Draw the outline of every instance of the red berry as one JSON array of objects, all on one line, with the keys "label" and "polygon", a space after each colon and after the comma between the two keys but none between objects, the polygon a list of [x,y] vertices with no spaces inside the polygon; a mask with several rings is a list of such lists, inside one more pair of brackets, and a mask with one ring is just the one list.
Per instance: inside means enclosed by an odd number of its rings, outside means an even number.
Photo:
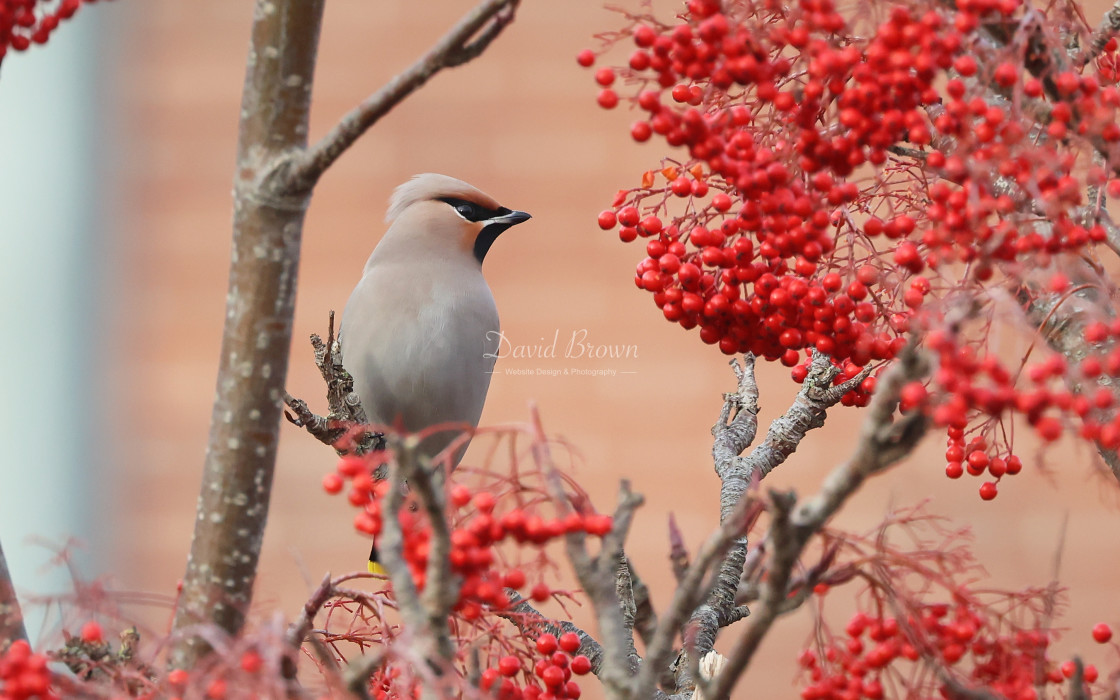
[{"label": "red berry", "polygon": [[240,665],[243,670],[249,673],[257,673],[263,667],[263,660],[259,653],[254,650],[248,650],[241,656]]},{"label": "red berry", "polygon": [[474,506],[482,513],[491,513],[496,505],[496,498],[490,492],[480,492],[474,496]]},{"label": "red berry", "polygon": [[603,210],[598,217],[598,224],[601,229],[608,230],[614,228],[617,222],[617,217],[614,211],[608,210]]},{"label": "red berry", "polygon": [[617,93],[613,90],[609,88],[604,88],[599,94],[597,101],[600,106],[605,109],[613,109],[618,105],[619,99]]},{"label": "red berry", "polygon": [[997,495],[997,484],[994,482],[986,482],[980,486],[979,492],[980,496],[983,500],[989,501],[994,499]]},{"label": "red berry", "polygon": [[531,596],[534,601],[541,602],[547,601],[552,595],[551,589],[545,583],[541,582],[533,586],[531,592]]},{"label": "red berry", "polygon": [[583,527],[588,534],[594,535],[602,537],[609,533],[612,527],[613,521],[611,515],[599,514],[592,514],[583,517]]},{"label": "red berry", "polygon": [[589,49],[584,49],[577,54],[577,63],[583,67],[590,67],[595,62],[595,55],[593,51]]},{"label": "red berry", "polygon": [[585,675],[591,671],[591,661],[584,655],[578,655],[572,658],[570,666],[573,673],[577,675]]},{"label": "red berry", "polygon": [[89,621],[82,626],[80,634],[82,641],[88,643],[95,643],[104,640],[101,625],[95,621]]},{"label": "red berry", "polygon": [[499,678],[499,673],[498,669],[488,668],[482,672],[479,684],[484,691],[490,689]]},{"label": "red berry", "polygon": [[562,650],[570,654],[574,654],[580,648],[581,642],[579,636],[573,632],[566,632],[559,637],[559,645]]},{"label": "red berry", "polygon": [[453,486],[450,492],[450,500],[453,505],[458,508],[462,508],[470,502],[472,495],[470,490],[467,486],[460,484]]},{"label": "red berry", "polygon": [[324,476],[322,482],[323,489],[329,494],[338,494],[342,490],[344,483],[343,479],[338,473],[329,473]]},{"label": "red berry", "polygon": [[189,679],[189,672],[183,669],[174,669],[167,674],[167,681],[173,685],[185,685]]},{"label": "red berry", "polygon": [[1102,644],[1109,642],[1112,637],[1112,632],[1111,627],[1107,624],[1102,622],[1095,625],[1092,630],[1092,635],[1095,641]]},{"label": "red berry", "polygon": [[636,121],[631,126],[631,137],[637,142],[645,142],[652,136],[652,129],[648,121]]},{"label": "red berry", "polygon": [[615,75],[614,70],[608,67],[605,67],[598,70],[595,75],[596,82],[605,87],[612,85],[615,80]]},{"label": "red berry", "polygon": [[514,676],[522,670],[521,660],[514,656],[507,655],[500,659],[498,665],[498,669],[501,674],[508,677]]},{"label": "red berry", "polygon": [[522,570],[518,569],[512,569],[503,576],[503,585],[509,588],[516,589],[522,588],[526,583],[526,576]]},{"label": "red berry", "polygon": [[542,681],[549,687],[556,687],[564,683],[564,674],[563,669],[551,664],[545,668],[541,674]]},{"label": "red berry", "polygon": [[226,697],[227,691],[227,683],[225,679],[221,678],[217,678],[210,683],[207,689],[206,697],[212,700],[221,700]]},{"label": "red berry", "polygon": [[549,633],[546,633],[539,636],[536,642],[537,651],[542,654],[550,655],[556,651],[558,647],[558,642],[555,636]]},{"label": "red berry", "polygon": [[366,462],[364,458],[352,455],[347,455],[340,458],[337,467],[337,471],[342,475],[351,478],[360,473],[367,471]]}]

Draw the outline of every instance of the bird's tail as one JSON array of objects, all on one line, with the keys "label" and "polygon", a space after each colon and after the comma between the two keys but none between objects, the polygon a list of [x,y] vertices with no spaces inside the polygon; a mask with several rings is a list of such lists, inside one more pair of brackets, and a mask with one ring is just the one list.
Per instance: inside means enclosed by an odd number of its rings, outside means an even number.
[{"label": "bird's tail", "polygon": [[375,541],[371,546],[371,550],[368,563],[368,571],[372,574],[377,574],[386,575],[388,571],[379,563],[378,552]]}]

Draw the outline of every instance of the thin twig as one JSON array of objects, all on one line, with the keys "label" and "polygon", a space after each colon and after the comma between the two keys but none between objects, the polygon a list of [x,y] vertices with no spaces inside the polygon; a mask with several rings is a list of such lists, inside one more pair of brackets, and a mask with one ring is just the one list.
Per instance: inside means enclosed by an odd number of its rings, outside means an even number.
[{"label": "thin twig", "polygon": [[442,69],[463,64],[479,56],[513,19],[520,0],[485,0],[469,12],[423,56],[343,117],[321,140],[293,157],[284,176],[284,190],[295,192],[310,190],[330,165],[336,160],[367,130],[382,117]]}]

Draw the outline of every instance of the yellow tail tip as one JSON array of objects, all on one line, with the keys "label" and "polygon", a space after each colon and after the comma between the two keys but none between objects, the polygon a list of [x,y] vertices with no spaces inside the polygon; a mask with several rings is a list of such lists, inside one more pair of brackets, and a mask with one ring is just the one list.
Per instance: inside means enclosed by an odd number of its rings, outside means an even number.
[{"label": "yellow tail tip", "polygon": [[387,575],[387,571],[380,563],[370,560],[368,563],[368,569],[369,573],[374,574]]}]

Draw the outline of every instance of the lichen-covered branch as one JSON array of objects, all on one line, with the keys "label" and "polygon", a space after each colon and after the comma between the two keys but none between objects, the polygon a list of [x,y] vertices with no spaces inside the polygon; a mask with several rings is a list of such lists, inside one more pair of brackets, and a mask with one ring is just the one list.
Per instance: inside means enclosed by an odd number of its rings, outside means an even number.
[{"label": "lichen-covered branch", "polygon": [[460,65],[480,55],[485,49],[513,20],[520,0],[485,0],[468,13],[443,37],[413,64],[347,114],[322,139],[292,160],[285,174],[285,189],[296,192],[310,189],[332,163],[377,121],[442,69]]},{"label": "lichen-covered branch", "polygon": [[[832,383],[839,372],[826,354],[814,353],[807,377],[789,409],[771,423],[764,440],[746,458],[738,455],[750,445],[755,430],[734,430],[735,423],[749,406],[757,413],[757,389],[753,374],[753,357],[748,356],[742,372],[735,366],[740,388],[737,394],[727,396],[719,420],[714,429],[713,461],[721,480],[720,504],[721,518],[725,520],[742,498],[751,482],[764,477],[791,455],[810,430],[823,426],[827,410],[839,402],[842,396],[860,384],[867,374],[862,373],[838,385]],[[740,619],[745,612],[734,603],[747,552],[746,538],[742,535],[731,545],[721,563],[715,586],[711,589],[706,602],[694,611],[689,622],[688,641],[690,659],[695,663],[713,649],[718,630]],[[679,680],[684,690],[689,690],[690,674],[684,673]],[[738,411],[729,425],[727,420],[733,411]]]},{"label": "lichen-covered branch", "polygon": [[927,363],[912,344],[901,353],[897,363],[882,376],[864,422],[858,443],[852,456],[829,474],[816,496],[798,505],[792,494],[771,494],[775,515],[768,542],[771,553],[769,572],[763,587],[761,602],[748,620],[746,631],[731,651],[724,668],[703,694],[709,698],[725,698],[748,665],[759,645],[781,612],[791,572],[806,544],[866,480],[900,460],[914,449],[928,427],[928,419],[917,411],[895,418],[900,391],[907,382],[922,379],[928,372]]},{"label": "lichen-covered branch", "polygon": [[353,387],[353,377],[344,369],[341,348],[335,333],[335,314],[333,310],[329,313],[328,336],[325,343],[318,334],[312,334],[310,340],[314,353],[315,362],[326,385],[327,393],[328,415],[320,416],[311,411],[306,402],[284,392],[284,403],[293,411],[284,413],[287,420],[298,427],[302,427],[318,440],[334,448],[341,454],[352,453],[361,455],[385,447],[383,434],[361,429],[368,421],[366,414]]},{"label": "lichen-covered branch", "polygon": [[27,639],[22,613],[1,545],[0,546],[0,652],[6,649],[14,641]]},{"label": "lichen-covered branch", "polygon": [[607,690],[615,697],[628,697],[630,680],[638,671],[641,663],[636,651],[632,631],[627,626],[616,590],[618,564],[624,555],[623,546],[631,525],[634,511],[642,504],[644,499],[631,491],[628,481],[623,480],[620,485],[619,502],[613,517],[612,529],[603,539],[599,554],[593,558],[586,550],[586,534],[579,531],[568,532],[565,537],[566,550],[581,586],[589,597],[596,613],[604,654],[599,676]]},{"label": "lichen-covered branch", "polygon": [[682,625],[704,597],[715,585],[709,574],[716,563],[722,561],[732,541],[740,537],[757,518],[761,512],[760,503],[744,499],[723,523],[719,531],[710,536],[700,548],[674,593],[673,599],[661,618],[652,639],[647,642],[646,658],[633,684],[633,698],[648,697],[667,665],[673,650],[673,643]]}]

